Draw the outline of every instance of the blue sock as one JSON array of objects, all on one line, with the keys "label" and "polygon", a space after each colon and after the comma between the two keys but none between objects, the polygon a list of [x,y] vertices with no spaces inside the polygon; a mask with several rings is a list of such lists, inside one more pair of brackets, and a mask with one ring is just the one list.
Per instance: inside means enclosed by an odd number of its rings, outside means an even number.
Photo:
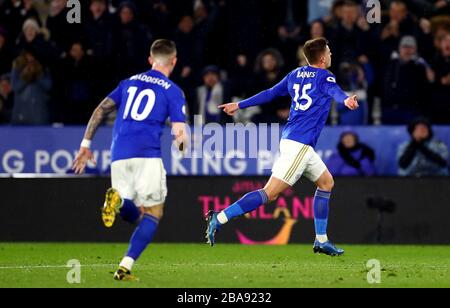
[{"label": "blue sock", "polygon": [[159,220],[155,217],[151,215],[145,214],[140,222],[131,238],[130,243],[129,249],[126,255],[136,261],[149,244],[151,243],[153,239],[159,223]]},{"label": "blue sock", "polygon": [[139,208],[135,205],[133,201],[126,199],[124,199],[123,205],[121,209],[120,210],[120,215],[124,221],[128,222],[132,224],[136,223],[139,219],[141,215],[141,212]]},{"label": "blue sock", "polygon": [[226,209],[225,208],[224,212],[228,220],[241,216],[245,214],[253,211],[263,205],[267,204],[269,200],[267,195],[264,190],[260,190],[249,193]]},{"label": "blue sock", "polygon": [[317,236],[325,236],[327,233],[327,229],[329,210],[329,201],[331,196],[331,192],[322,191],[318,189],[316,192],[314,200],[314,212],[315,230]]}]

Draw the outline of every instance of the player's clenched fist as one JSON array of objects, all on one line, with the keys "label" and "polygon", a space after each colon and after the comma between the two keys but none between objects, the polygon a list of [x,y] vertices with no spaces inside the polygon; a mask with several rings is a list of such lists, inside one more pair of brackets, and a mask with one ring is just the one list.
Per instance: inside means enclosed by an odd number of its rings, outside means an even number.
[{"label": "player's clenched fist", "polygon": [[239,103],[228,103],[230,104],[225,104],[218,107],[221,109],[230,116],[232,116],[240,109],[239,107]]},{"label": "player's clenched fist", "polygon": [[359,106],[356,95],[352,96],[345,100],[345,106],[351,110],[355,110],[360,107]]}]

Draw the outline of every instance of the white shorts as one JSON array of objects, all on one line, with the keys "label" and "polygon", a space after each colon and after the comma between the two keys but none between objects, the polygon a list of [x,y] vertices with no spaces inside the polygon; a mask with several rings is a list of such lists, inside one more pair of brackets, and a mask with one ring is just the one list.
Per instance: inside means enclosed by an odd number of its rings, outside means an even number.
[{"label": "white shorts", "polygon": [[164,204],[167,194],[167,187],[166,172],[161,158],[135,158],[117,161],[111,165],[111,173],[112,187],[118,191],[122,198],[132,200],[138,207],[152,207]]},{"label": "white shorts", "polygon": [[280,157],[275,163],[272,172],[274,177],[283,181],[293,187],[300,179],[303,176],[315,183],[327,169],[326,166],[320,157],[311,146],[290,140],[282,139],[280,145]]}]

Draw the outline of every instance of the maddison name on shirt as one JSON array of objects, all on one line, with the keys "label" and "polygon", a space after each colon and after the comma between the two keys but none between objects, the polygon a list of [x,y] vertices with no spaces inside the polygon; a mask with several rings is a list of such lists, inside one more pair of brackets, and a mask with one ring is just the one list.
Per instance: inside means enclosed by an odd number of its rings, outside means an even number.
[{"label": "maddison name on shirt", "polygon": [[140,74],[130,78],[131,81],[135,80],[139,80],[145,82],[161,86],[167,90],[170,89],[171,85],[171,84],[164,80],[159,78],[146,75],[142,74]]}]

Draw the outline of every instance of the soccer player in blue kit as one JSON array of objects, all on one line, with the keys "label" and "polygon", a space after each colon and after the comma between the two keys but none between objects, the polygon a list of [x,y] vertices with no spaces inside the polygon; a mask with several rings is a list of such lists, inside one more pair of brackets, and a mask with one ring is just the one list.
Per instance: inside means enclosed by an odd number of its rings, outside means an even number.
[{"label": "soccer player in blue kit", "polygon": [[188,140],[185,124],[186,120],[185,112],[186,104],[184,95],[181,89],[168,79],[177,64],[177,52],[175,44],[168,40],[158,40],[152,44],[149,60],[152,70],[132,77],[123,81],[119,85],[95,110],[86,130],[80,149],[73,166],[76,173],[83,173],[88,161],[95,161],[90,145],[98,128],[108,114],[117,110],[117,115],[113,132],[113,138],[111,150],[112,159],[111,172],[112,188],[107,191],[102,216],[105,227],[112,227],[118,214],[127,222],[138,225],[130,241],[129,249],[113,278],[117,280],[134,280],[131,271],[134,263],[152,241],[163,213],[164,203],[167,195],[166,172],[161,157],[161,138],[166,121],[170,118],[176,145],[182,151]]},{"label": "soccer player in blue kit", "polygon": [[332,99],[354,111],[359,107],[356,96],[348,97],[336,83],[336,77],[327,70],[331,65],[331,52],[326,38],[319,38],[307,42],[304,47],[304,53],[309,65],[298,68],[290,73],[277,85],[250,98],[239,103],[232,103],[219,106],[230,116],[234,115],[238,110],[271,102],[277,97],[292,96],[292,104],[289,120],[283,131],[280,147],[280,156],[273,167],[272,176],[264,189],[250,193],[220,213],[211,212],[207,213],[207,226],[206,237],[210,246],[214,246],[216,233],[230,220],[253,211],[261,206],[277,200],[280,194],[297,183],[303,175],[316,184],[318,188],[315,194],[314,203],[314,214],[316,238],[313,248],[315,253],[321,253],[333,256],[341,256],[345,251],[337,248],[328,240],[327,231],[329,208],[329,202],[334,184],[333,178],[325,165],[314,149],[321,132],[326,123],[331,106]]}]

